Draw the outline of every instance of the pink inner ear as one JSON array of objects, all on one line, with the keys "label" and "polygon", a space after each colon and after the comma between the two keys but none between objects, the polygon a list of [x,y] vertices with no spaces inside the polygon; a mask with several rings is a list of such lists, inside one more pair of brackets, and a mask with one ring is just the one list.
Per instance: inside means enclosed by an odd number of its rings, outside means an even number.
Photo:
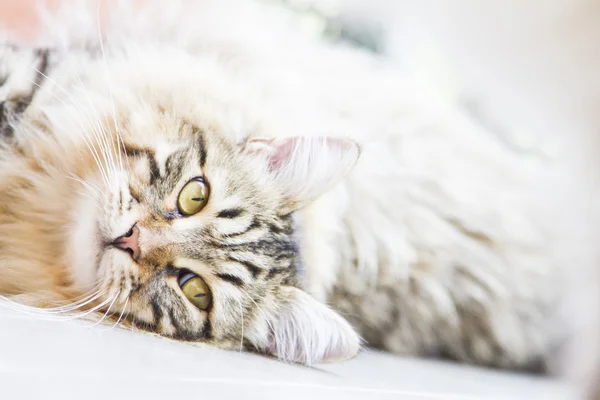
[{"label": "pink inner ear", "polygon": [[272,142],[273,144],[274,139],[268,138],[254,138],[250,139],[246,145],[245,150],[250,153],[269,154],[273,153],[273,147]]},{"label": "pink inner ear", "polygon": [[272,173],[272,171],[276,171],[280,169],[288,163],[289,163],[293,153],[296,142],[295,138],[285,140],[276,147],[274,154],[270,157],[269,162],[269,169]]}]

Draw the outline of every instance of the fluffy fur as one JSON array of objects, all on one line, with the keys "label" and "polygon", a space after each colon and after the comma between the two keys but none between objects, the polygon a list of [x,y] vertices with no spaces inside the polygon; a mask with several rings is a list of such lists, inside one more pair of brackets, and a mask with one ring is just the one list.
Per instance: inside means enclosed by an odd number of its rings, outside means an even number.
[{"label": "fluffy fur", "polygon": [[[333,47],[288,26],[290,20],[254,3],[201,2],[194,6],[149,6],[136,17],[130,10],[116,9],[101,41],[93,12],[79,8],[64,9],[52,26],[61,27],[39,42],[52,47],[47,52],[4,46],[0,57],[6,142],[0,155],[0,292],[39,306],[76,301],[79,296],[98,293],[91,305],[122,320],[178,339],[205,341],[223,347],[252,349],[305,363],[352,357],[358,351],[359,338],[340,313],[369,344],[402,354],[440,356],[491,366],[533,369],[544,367],[565,333],[558,331],[554,311],[560,301],[561,270],[548,252],[553,243],[535,217],[538,210],[529,190],[544,162],[512,153],[479,127],[437,103],[371,55],[341,46]],[[195,176],[206,176],[212,188],[208,207],[193,218],[170,218],[180,186]],[[213,292],[214,309],[207,313],[194,308],[179,292],[175,277],[182,268],[203,277]],[[104,242],[121,235],[138,223],[143,259],[136,261],[120,250],[102,247]]]}]

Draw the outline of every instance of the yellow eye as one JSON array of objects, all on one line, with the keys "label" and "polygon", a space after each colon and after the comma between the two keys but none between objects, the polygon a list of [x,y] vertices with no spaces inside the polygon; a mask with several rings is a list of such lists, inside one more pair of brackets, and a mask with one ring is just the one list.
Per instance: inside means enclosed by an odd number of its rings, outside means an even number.
[{"label": "yellow eye", "polygon": [[187,183],[180,192],[178,198],[178,206],[180,213],[186,216],[195,214],[202,210],[206,205],[208,198],[208,185],[200,178],[195,178]]},{"label": "yellow eye", "polygon": [[210,290],[204,281],[196,275],[192,273],[187,273],[179,278],[179,284],[183,293],[189,301],[201,310],[206,310],[210,307],[212,299],[212,295]]}]

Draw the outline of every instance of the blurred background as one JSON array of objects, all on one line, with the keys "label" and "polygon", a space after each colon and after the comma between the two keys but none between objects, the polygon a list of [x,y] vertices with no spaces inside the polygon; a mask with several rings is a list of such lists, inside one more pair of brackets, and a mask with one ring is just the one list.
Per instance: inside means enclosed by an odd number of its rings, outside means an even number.
[{"label": "blurred background", "polygon": [[[573,131],[596,130],[600,124],[597,108],[600,102],[600,79],[596,78],[600,65],[600,0],[507,0],[500,2],[483,2],[476,0],[368,0],[262,0],[302,14],[309,29],[326,32],[330,37],[350,41],[390,58],[400,69],[448,100],[461,104],[471,113],[521,147],[534,147],[533,141],[556,135],[567,135]],[[34,4],[42,4],[51,9],[68,0],[0,0],[0,24],[27,39],[35,35],[38,21]],[[104,0],[99,3],[101,11],[115,1]]]},{"label": "blurred background", "polygon": [[474,116],[518,146],[525,148],[538,148],[537,140],[548,140],[550,136],[564,135],[583,130],[596,130],[600,124],[596,109],[600,101],[600,80],[596,77],[600,66],[600,2],[595,0],[510,0],[499,2],[483,2],[475,0],[455,0],[451,2],[436,0],[320,0],[281,0],[295,9],[327,17],[326,30],[387,56],[405,72],[450,101],[459,103]]}]

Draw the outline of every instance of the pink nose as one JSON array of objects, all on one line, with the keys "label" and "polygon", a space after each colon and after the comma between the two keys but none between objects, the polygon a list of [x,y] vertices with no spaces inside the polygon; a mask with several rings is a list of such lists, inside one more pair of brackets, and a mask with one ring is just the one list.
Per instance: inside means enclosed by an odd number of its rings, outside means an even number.
[{"label": "pink nose", "polygon": [[126,234],[121,236],[114,240],[112,244],[116,247],[127,252],[131,255],[134,260],[138,259],[140,255],[139,240],[139,229],[134,225]]}]

